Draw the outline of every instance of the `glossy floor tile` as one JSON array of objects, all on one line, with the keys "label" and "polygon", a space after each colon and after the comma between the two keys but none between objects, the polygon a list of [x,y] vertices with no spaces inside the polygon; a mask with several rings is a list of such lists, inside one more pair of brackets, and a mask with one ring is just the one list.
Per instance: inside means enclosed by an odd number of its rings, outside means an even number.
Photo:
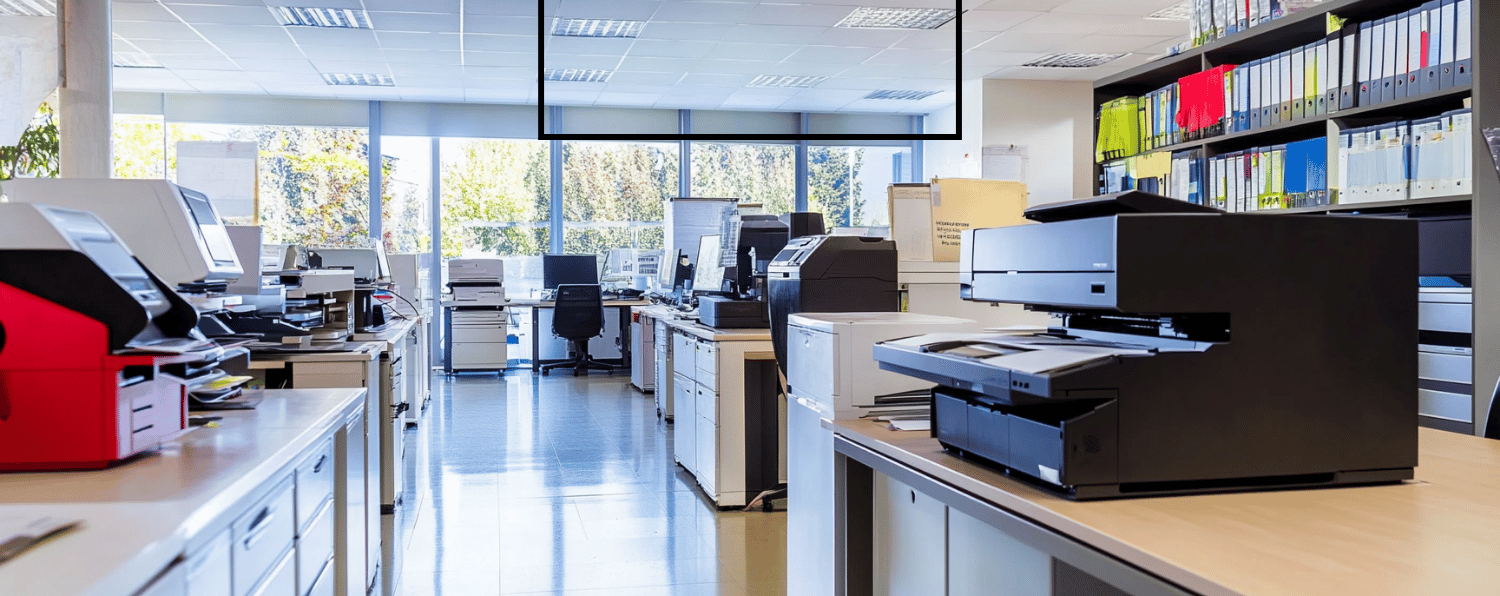
[{"label": "glossy floor tile", "polygon": [[520,594],[647,596],[774,595],[785,593],[785,513],[716,512],[671,457],[672,426],[658,419],[651,398],[631,388],[627,374],[541,377],[520,370],[503,377],[473,374],[438,379],[429,408],[408,435],[408,485],[403,505],[388,523],[402,552],[387,555],[398,594],[409,596]]}]

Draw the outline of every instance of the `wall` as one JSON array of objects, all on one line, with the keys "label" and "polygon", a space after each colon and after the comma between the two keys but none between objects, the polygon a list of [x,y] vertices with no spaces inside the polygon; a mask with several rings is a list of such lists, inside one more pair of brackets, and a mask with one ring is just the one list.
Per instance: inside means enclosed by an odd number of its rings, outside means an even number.
[{"label": "wall", "polygon": [[[978,160],[983,142],[983,124],[985,85],[980,81],[964,81],[962,86],[963,100],[963,141],[927,141],[924,148],[924,172],[926,178],[939,177],[980,177]],[[954,105],[928,115],[924,120],[924,134],[950,134],[954,131],[958,114]]]},{"label": "wall", "polygon": [[983,146],[1014,144],[1028,149],[1026,180],[1032,205],[1093,196],[1095,186],[1091,181],[1091,165],[1093,127],[1092,84],[1088,82],[1054,81],[985,80],[983,94]]}]

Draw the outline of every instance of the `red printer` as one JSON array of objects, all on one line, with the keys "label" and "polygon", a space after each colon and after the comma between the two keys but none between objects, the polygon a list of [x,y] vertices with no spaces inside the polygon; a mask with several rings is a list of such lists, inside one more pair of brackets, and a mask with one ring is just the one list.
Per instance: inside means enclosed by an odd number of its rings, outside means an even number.
[{"label": "red printer", "polygon": [[219,350],[196,330],[196,310],[142,265],[103,221],[88,212],[36,204],[0,203],[0,471],[98,469],[154,447],[186,427],[185,386],[162,367],[202,359],[205,351]]}]

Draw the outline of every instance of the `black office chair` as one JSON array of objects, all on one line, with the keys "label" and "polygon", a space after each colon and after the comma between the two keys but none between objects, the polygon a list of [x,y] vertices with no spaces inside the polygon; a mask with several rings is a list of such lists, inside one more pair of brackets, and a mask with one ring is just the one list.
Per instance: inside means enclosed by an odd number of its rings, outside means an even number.
[{"label": "black office chair", "polygon": [[557,286],[552,331],[555,336],[569,340],[575,356],[571,361],[544,365],[541,372],[546,376],[552,369],[572,367],[575,377],[589,370],[615,371],[615,366],[596,361],[588,353],[589,339],[603,335],[604,321],[601,286],[596,284],[562,284]]}]

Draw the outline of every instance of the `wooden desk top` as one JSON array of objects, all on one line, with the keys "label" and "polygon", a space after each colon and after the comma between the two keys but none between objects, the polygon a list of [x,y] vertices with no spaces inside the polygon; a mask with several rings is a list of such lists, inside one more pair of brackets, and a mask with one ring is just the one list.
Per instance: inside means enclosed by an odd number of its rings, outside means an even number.
[{"label": "wooden desk top", "polygon": [[1419,431],[1419,463],[1414,480],[1400,485],[1074,502],[1007,478],[991,469],[946,454],[928,432],[895,432],[871,421],[826,422],[838,435],[1021,516],[1200,593],[1212,595],[1361,594],[1500,594],[1500,442],[1424,428]]},{"label": "wooden desk top", "polygon": [[268,489],[267,483],[282,476],[319,440],[340,426],[348,415],[364,406],[365,389],[295,389],[264,391],[265,398],[255,410],[222,411],[218,427],[198,427],[163,445],[159,450],[103,471],[0,474],[0,516],[27,518],[49,516],[84,520],[84,526],[49,540],[0,565],[0,592],[7,595],[112,596],[135,593],[179,556],[192,552],[217,535]]}]

